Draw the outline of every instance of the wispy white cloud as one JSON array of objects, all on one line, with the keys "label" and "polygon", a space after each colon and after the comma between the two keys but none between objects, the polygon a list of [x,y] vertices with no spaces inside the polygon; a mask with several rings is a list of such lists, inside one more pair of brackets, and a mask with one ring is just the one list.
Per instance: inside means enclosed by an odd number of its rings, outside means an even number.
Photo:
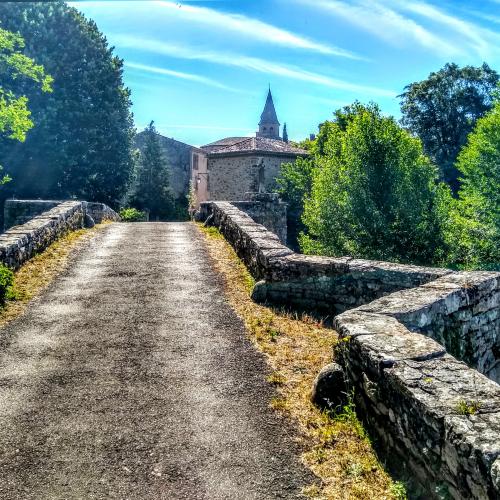
[{"label": "wispy white cloud", "polygon": [[240,14],[229,13],[205,7],[182,4],[170,1],[157,0],[156,4],[169,9],[177,16],[187,20],[209,25],[223,31],[230,31],[249,38],[267,43],[275,44],[297,49],[302,49],[354,59],[363,59],[352,52],[329,44],[321,43],[261,21],[257,19],[248,17]]},{"label": "wispy white cloud", "polygon": [[169,76],[195,82],[214,87],[226,90],[237,91],[237,90],[210,78],[190,73],[180,72],[160,67],[131,62],[125,62],[125,66],[130,68],[139,70],[145,72],[161,75]]},{"label": "wispy white cloud", "polygon": [[496,47],[491,44],[492,40],[495,39],[497,43],[500,42],[500,35],[461,18],[453,15],[435,6],[425,2],[409,2],[401,0],[396,0],[401,9],[423,17],[432,23],[436,23],[454,32],[461,37],[462,46],[466,47],[469,46],[478,55],[483,58],[489,57]]},{"label": "wispy white cloud", "polygon": [[500,16],[497,16],[492,14],[488,14],[474,10],[468,10],[467,13],[476,17],[496,24],[500,24]]},{"label": "wispy white cloud", "polygon": [[459,53],[461,49],[457,45],[434,33],[414,20],[405,16],[381,2],[372,0],[358,0],[352,3],[335,0],[295,0],[312,8],[319,8],[333,15],[342,17],[351,23],[387,42],[396,45],[414,43],[444,55],[453,55]]},{"label": "wispy white cloud", "polygon": [[130,35],[115,34],[111,37],[114,43],[122,47],[132,48],[182,59],[198,60],[269,74],[312,83],[328,87],[365,95],[373,95],[394,97],[396,93],[390,90],[376,87],[357,84],[313,72],[307,71],[295,66],[289,66],[263,59],[225,52],[206,51],[191,47],[171,44],[155,40],[145,39]]}]

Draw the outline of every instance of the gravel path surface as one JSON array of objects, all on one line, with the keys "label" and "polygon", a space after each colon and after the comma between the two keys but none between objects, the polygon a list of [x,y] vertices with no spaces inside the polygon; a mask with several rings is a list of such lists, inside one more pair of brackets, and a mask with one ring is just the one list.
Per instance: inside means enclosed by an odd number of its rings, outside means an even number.
[{"label": "gravel path surface", "polygon": [[250,345],[241,322],[225,300],[220,278],[211,267],[200,232],[190,223],[111,224],[78,253],[67,270],[28,309],[24,315],[0,330],[0,500],[90,499],[258,499],[299,498],[301,488],[314,480],[300,463],[292,431],[267,405],[274,394],[264,378],[268,370],[261,355]]}]

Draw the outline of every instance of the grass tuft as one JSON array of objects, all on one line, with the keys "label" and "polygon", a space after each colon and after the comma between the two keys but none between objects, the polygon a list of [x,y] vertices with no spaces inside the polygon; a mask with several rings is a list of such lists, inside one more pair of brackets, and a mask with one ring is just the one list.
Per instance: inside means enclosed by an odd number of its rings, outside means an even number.
[{"label": "grass tuft", "polygon": [[378,460],[364,429],[356,415],[352,398],[348,404],[337,412],[324,412],[310,402],[311,387],[316,376],[324,366],[332,361],[332,352],[346,344],[338,343],[336,332],[310,316],[276,310],[255,303],[249,298],[254,281],[234,251],[216,228],[199,226],[200,230],[205,234],[208,252],[212,258],[214,267],[220,272],[225,281],[227,299],[244,322],[250,337],[256,347],[264,353],[272,371],[266,380],[275,387],[277,395],[271,402],[272,407],[292,420],[299,430],[299,438],[304,451],[302,460],[320,480],[304,489],[303,493],[309,498],[342,500],[347,499],[394,499],[403,500],[404,485],[392,481]]},{"label": "grass tuft", "polygon": [[461,415],[468,416],[476,414],[480,409],[482,405],[480,401],[467,401],[462,399],[457,402],[456,409],[457,413]]}]

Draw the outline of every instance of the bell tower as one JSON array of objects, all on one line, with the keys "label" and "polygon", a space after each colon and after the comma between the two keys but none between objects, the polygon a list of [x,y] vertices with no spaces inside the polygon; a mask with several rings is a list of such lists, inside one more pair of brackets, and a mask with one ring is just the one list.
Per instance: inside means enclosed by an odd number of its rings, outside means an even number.
[{"label": "bell tower", "polygon": [[279,132],[280,126],[276,113],[270,88],[269,89],[264,109],[261,115],[259,125],[259,130],[256,134],[256,137],[270,138],[273,139],[280,140],[280,136]]}]

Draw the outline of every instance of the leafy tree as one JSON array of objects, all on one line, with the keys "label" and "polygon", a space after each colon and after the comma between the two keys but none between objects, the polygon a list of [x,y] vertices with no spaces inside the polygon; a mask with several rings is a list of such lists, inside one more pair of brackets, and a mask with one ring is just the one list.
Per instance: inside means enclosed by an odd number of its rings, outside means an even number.
[{"label": "leafy tree", "polygon": [[[311,159],[299,159],[293,163],[281,164],[280,175],[277,180],[278,187],[277,191],[282,199],[288,204],[287,217],[287,244],[294,249],[299,250],[299,236],[306,228],[302,220],[305,199],[310,195],[312,184],[313,169],[316,163]],[[346,128],[348,121],[366,108],[356,100],[352,105],[346,106],[335,111],[333,120],[319,124],[320,131],[317,137],[306,139],[298,143],[293,143],[294,146],[309,151],[311,155],[321,156],[325,154],[325,148],[333,126],[338,126],[342,131]]]},{"label": "leafy tree", "polygon": [[427,79],[407,85],[401,97],[402,124],[422,140],[425,151],[436,163],[440,168],[442,178],[449,183],[455,193],[459,189],[458,172],[454,165],[459,152],[465,143],[468,135],[472,130],[477,119],[485,115],[492,108],[492,94],[499,80],[499,74],[485,63],[480,67],[466,66],[461,68],[455,64],[446,64],[440,71],[431,73]]},{"label": "leafy tree", "polygon": [[[53,2],[12,2],[0,3],[0,18],[3,28],[19,33],[25,39],[25,54],[36,59],[54,78],[53,92],[41,94],[32,81],[15,79],[14,94],[28,97],[33,120],[37,125],[27,136],[23,144],[0,138],[1,158],[10,173],[16,180],[15,185],[7,186],[6,192],[21,197],[65,198],[74,197],[105,202],[116,206],[126,190],[133,168],[133,124],[130,109],[130,96],[122,81],[122,61],[114,55],[106,40],[93,21],[88,20],[75,9],[58,0]],[[0,86],[11,80],[1,72]]]},{"label": "leafy tree", "polygon": [[280,195],[281,199],[288,204],[287,211],[287,245],[294,249],[298,249],[299,245],[298,240],[299,234],[305,230],[305,227],[301,220],[304,208],[304,202],[305,196],[311,191],[312,177],[312,170],[315,162],[308,158],[297,158],[295,162],[282,164],[280,168],[280,174],[277,180],[278,187],[277,191]]},{"label": "leafy tree", "polygon": [[467,144],[458,156],[457,167],[462,175],[462,185],[452,211],[447,233],[450,250],[449,263],[462,268],[500,270],[500,101],[497,100],[492,111],[478,121],[474,130],[469,136]]},{"label": "leafy tree", "polygon": [[161,147],[153,120],[145,130],[144,145],[140,154],[136,172],[136,180],[131,201],[132,205],[142,210],[149,212],[151,219],[168,219],[175,218],[175,206],[172,192],[169,186],[169,173],[167,164],[162,152]]},{"label": "leafy tree", "polygon": [[437,184],[437,170],[423,153],[420,140],[412,137],[391,118],[384,117],[376,105],[365,106],[357,103],[336,113],[335,121],[322,123],[315,148],[311,193],[306,197],[303,220],[308,231],[301,236],[301,246],[304,252],[329,255],[348,255],[373,259],[390,260],[405,262],[428,263],[437,260],[443,246],[441,225],[443,216],[441,208],[445,202],[446,190]]},{"label": "leafy tree", "polygon": [[[27,79],[37,83],[43,92],[51,92],[53,78],[45,74],[43,66],[37,64],[22,53],[24,46],[24,40],[18,35],[0,28],[0,72],[3,76],[3,80],[0,86],[0,134],[6,138],[23,142],[27,133],[33,126],[28,107],[28,100],[26,96],[14,94],[13,90],[16,86],[16,82],[21,79]],[[10,180],[9,176],[4,176],[0,181],[2,185]]]}]

